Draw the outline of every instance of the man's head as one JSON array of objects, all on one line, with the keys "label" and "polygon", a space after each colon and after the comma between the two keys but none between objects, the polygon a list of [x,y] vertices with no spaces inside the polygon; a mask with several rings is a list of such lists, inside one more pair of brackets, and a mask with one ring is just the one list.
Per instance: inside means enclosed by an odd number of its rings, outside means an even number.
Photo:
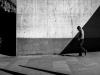
[{"label": "man's head", "polygon": [[81,27],[79,26],[76,28],[79,30],[81,30]]}]

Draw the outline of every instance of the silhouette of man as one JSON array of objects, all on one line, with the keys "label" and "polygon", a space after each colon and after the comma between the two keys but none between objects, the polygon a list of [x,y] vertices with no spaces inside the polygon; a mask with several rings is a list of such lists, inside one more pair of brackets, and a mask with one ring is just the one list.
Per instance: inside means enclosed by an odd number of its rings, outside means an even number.
[{"label": "silhouette of man", "polygon": [[84,33],[83,29],[79,26],[77,28],[79,32],[78,40],[78,44],[79,56],[82,56],[82,52],[86,53],[85,54],[85,56],[87,51],[82,47],[82,46],[84,42]]}]

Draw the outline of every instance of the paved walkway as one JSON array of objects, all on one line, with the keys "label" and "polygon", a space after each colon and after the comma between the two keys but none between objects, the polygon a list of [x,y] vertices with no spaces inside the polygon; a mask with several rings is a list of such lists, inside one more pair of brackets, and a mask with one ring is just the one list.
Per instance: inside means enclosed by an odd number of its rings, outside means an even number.
[{"label": "paved walkway", "polygon": [[55,55],[45,55],[39,56],[41,55],[31,56],[15,57],[0,56],[0,75],[100,75],[100,52],[91,52],[87,53],[87,56],[82,57],[76,56],[78,55],[77,53],[73,54],[68,54],[63,56]]}]

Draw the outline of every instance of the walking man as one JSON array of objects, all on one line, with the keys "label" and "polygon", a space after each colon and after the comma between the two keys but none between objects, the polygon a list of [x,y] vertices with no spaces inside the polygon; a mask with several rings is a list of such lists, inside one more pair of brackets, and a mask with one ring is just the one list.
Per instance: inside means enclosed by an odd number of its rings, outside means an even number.
[{"label": "walking man", "polygon": [[77,28],[79,32],[78,40],[78,44],[79,56],[82,56],[82,52],[84,52],[86,56],[87,51],[82,47],[82,46],[84,42],[84,33],[83,29],[79,26]]}]

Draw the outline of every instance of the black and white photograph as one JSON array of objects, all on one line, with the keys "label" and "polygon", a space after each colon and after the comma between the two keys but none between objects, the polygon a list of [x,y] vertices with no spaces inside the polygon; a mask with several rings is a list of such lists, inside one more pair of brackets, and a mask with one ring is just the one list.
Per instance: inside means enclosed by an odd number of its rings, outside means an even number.
[{"label": "black and white photograph", "polygon": [[100,0],[0,0],[0,75],[100,75]]}]

